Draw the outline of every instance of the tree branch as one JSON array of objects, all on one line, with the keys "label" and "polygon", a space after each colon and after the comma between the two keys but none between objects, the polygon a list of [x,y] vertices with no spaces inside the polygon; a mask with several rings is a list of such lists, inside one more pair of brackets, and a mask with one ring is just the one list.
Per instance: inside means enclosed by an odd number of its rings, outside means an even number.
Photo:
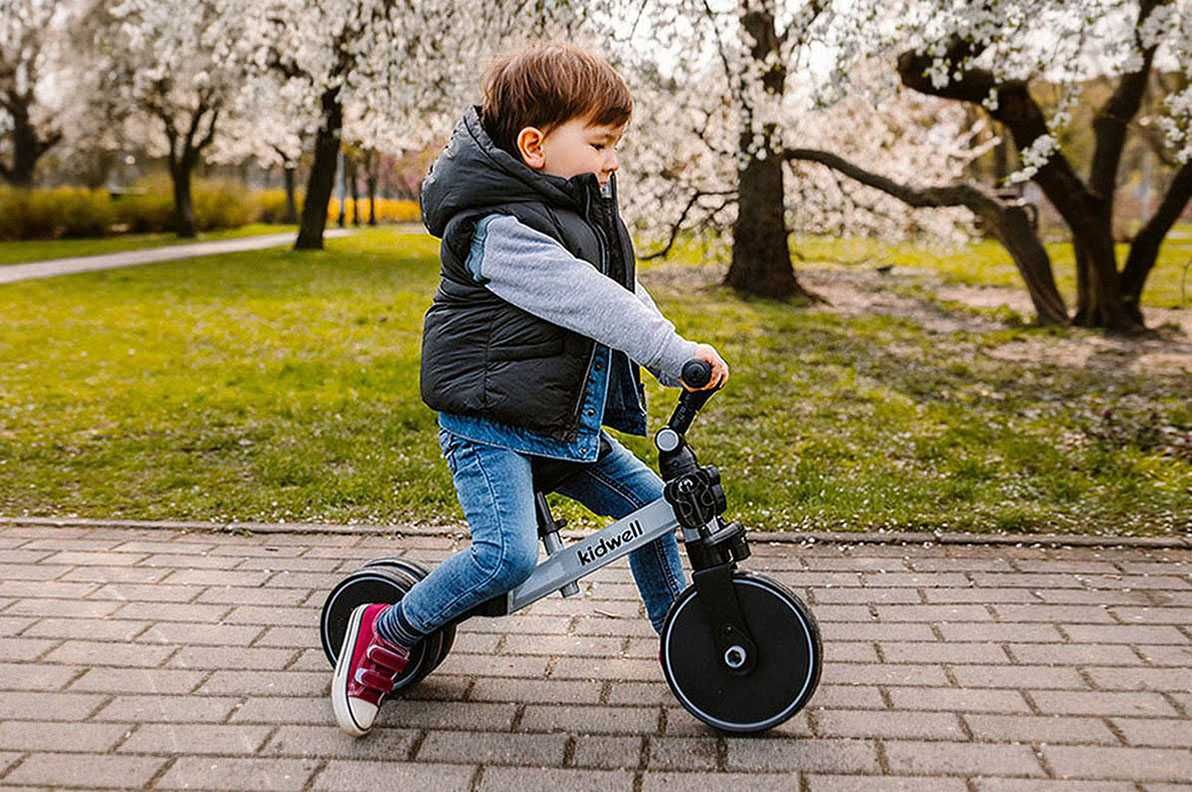
[{"label": "tree branch", "polygon": [[1134,238],[1122,274],[1122,294],[1127,303],[1137,305],[1146,279],[1155,262],[1163,240],[1192,199],[1192,162],[1187,162],[1176,172],[1163,199],[1155,212]]},{"label": "tree branch", "polygon": [[[1140,70],[1121,76],[1114,92],[1097,113],[1093,121],[1095,145],[1089,180],[1089,187],[1093,193],[1106,200],[1111,211],[1116,185],[1117,174],[1130,122],[1138,112],[1145,92],[1157,45],[1142,50],[1143,62]],[[1170,0],[1141,0],[1133,36],[1140,47],[1139,32],[1146,20],[1157,5],[1166,3]]]},{"label": "tree branch", "polygon": [[[721,196],[736,195],[736,190],[722,191],[704,191],[696,190],[692,194],[676,222],[672,225],[667,243],[662,249],[638,258],[643,261],[664,257],[669,253],[675,242],[683,224],[691,210],[700,198],[706,196]],[[718,210],[722,208],[727,204],[722,203]]]}]

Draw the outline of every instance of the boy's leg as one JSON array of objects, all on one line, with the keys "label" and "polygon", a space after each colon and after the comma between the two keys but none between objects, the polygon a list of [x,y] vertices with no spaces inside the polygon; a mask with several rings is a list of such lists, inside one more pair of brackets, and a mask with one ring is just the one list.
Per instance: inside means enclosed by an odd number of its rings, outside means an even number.
[{"label": "boy's leg", "polygon": [[530,459],[511,450],[470,441],[441,430],[440,440],[471,535],[471,546],[447,558],[407,592],[402,600],[380,617],[377,630],[384,638],[408,646],[481,602],[514,589],[531,575],[538,561],[538,540]]},{"label": "boy's leg", "polygon": [[[581,471],[556,488],[557,492],[582,503],[596,514],[618,519],[662,497],[664,483],[656,473],[630,451],[606,433],[613,450],[604,459],[584,467]],[[671,604],[687,585],[675,533],[671,532],[629,554],[630,567],[646,607],[649,619],[656,632],[660,632]]]}]

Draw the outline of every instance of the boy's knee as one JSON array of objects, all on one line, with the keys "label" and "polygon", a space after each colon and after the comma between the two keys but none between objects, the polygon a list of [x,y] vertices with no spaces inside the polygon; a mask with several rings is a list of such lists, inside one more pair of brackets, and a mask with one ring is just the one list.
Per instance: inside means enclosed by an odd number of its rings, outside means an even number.
[{"label": "boy's knee", "polygon": [[488,573],[492,589],[498,593],[508,591],[518,586],[530,577],[537,565],[538,555],[536,544],[522,545],[512,544],[504,548],[504,553],[499,551],[491,559],[478,558],[478,562]]}]

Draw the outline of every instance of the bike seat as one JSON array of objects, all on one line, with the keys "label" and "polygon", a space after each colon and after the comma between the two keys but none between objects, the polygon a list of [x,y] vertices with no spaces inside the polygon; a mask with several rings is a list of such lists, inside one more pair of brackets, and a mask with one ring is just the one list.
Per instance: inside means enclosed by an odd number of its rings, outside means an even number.
[{"label": "bike seat", "polygon": [[612,451],[612,447],[605,432],[601,430],[598,456],[596,462],[578,462],[531,455],[532,472],[535,490],[545,494],[553,491],[566,481],[583,470],[586,466],[595,464],[608,456]]}]

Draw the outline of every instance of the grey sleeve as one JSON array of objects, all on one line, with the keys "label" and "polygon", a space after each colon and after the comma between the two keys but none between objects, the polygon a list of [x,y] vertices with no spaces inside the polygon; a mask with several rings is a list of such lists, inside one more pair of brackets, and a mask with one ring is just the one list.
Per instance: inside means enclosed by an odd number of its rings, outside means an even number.
[{"label": "grey sleeve", "polygon": [[638,292],[629,292],[584,261],[573,256],[555,240],[507,215],[491,215],[478,222],[466,265],[475,280],[506,301],[538,317],[581,334],[624,353],[656,375],[664,385],[677,386],[683,364],[693,356],[697,345],[678,335],[672,322],[663,317],[648,296],[643,300]]},{"label": "grey sleeve", "polygon": [[[635,293],[642,302],[654,312],[662,316],[661,312],[658,308],[651,296],[644,286],[639,280],[635,279]],[[663,385],[667,387],[681,387],[681,381],[676,377],[670,376],[656,367],[646,366],[647,370]]]}]

